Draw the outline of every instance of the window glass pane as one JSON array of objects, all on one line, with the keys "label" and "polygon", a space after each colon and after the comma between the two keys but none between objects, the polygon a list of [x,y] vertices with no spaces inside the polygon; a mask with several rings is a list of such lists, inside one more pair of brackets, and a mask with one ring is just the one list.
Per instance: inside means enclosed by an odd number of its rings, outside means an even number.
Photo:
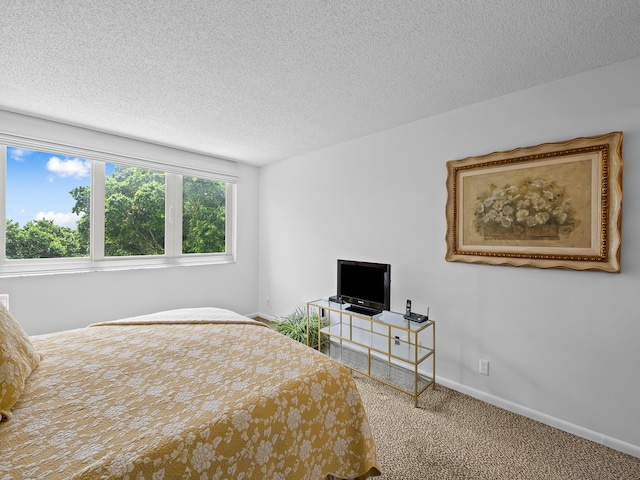
[{"label": "window glass pane", "polygon": [[89,256],[90,217],[89,212],[91,161],[80,158],[60,155],[54,153],[17,148],[9,146],[6,151],[7,164],[6,191],[6,259],[75,257]]},{"label": "window glass pane", "polygon": [[127,256],[164,254],[165,244],[165,177],[163,173],[141,168],[106,164],[105,201],[105,256]]},{"label": "window glass pane", "polygon": [[199,253],[224,253],[226,249],[226,183],[191,177],[183,177],[183,233],[182,252],[186,254]]}]

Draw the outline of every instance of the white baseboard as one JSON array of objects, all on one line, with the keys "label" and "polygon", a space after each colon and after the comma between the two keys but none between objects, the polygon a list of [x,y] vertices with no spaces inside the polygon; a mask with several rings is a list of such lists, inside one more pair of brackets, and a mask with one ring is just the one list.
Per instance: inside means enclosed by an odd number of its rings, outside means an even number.
[{"label": "white baseboard", "polygon": [[436,382],[444,386],[490,404],[534,420],[572,434],[603,445],[621,452],[640,458],[640,446],[634,445],[585,428],[512,402],[452,381],[436,376]]}]

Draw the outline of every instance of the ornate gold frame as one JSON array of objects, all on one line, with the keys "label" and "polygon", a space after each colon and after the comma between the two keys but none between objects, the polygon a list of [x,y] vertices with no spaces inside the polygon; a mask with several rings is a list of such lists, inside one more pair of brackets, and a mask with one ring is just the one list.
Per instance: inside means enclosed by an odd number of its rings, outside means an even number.
[{"label": "ornate gold frame", "polygon": [[448,162],[446,218],[447,261],[583,270],[597,270],[620,273],[621,222],[622,214],[622,131],[603,135],[577,138],[569,141],[526,147]]}]

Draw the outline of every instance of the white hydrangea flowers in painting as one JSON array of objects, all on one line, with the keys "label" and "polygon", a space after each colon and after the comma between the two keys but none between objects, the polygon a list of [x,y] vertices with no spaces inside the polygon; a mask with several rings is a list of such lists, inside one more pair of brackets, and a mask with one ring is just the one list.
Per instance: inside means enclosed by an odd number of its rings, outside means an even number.
[{"label": "white hydrangea flowers in painting", "polygon": [[566,195],[565,188],[543,179],[527,179],[518,184],[509,184],[499,187],[492,185],[490,190],[478,196],[478,201],[476,207],[476,230],[487,239],[557,239],[561,235],[567,236],[578,224],[574,211],[571,207],[571,198]]}]

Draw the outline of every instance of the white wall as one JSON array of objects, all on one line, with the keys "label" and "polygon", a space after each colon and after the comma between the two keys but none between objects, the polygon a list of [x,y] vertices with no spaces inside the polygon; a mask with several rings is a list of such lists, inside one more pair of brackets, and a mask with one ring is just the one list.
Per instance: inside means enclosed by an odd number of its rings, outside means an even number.
[{"label": "white wall", "polygon": [[[640,287],[640,250],[635,248],[639,241],[640,181],[640,57],[636,59],[516,93],[261,168],[260,173],[260,311],[267,315],[283,315],[307,301],[336,293],[336,258],[383,262],[392,264],[392,310],[403,311],[405,299],[412,298],[414,310],[424,312],[428,305],[437,324],[437,375],[444,384],[640,457],[640,343],[640,317],[636,300]],[[445,262],[446,160],[605,133],[624,131],[624,166],[622,274],[464,264]],[[478,358],[490,360],[490,377],[478,375]]]},{"label": "white wall", "polygon": [[[251,314],[257,312],[258,290],[257,276],[258,262],[258,169],[247,165],[225,166],[225,161],[219,161],[221,170],[239,174],[237,189],[237,204],[236,262],[231,264],[202,266],[179,266],[167,268],[0,278],[0,293],[9,294],[12,313],[30,335],[81,327],[93,322],[111,320],[122,317],[174,308],[197,306],[215,306],[231,309],[243,314]],[[19,134],[25,133],[41,138],[72,142],[74,137],[77,145],[98,147],[108,151],[127,151],[131,154],[138,146],[147,155],[162,161],[180,154],[191,168],[206,169],[206,162],[216,160],[193,153],[172,151],[164,147],[138,143],[125,139],[0,111],[0,131]]]}]

